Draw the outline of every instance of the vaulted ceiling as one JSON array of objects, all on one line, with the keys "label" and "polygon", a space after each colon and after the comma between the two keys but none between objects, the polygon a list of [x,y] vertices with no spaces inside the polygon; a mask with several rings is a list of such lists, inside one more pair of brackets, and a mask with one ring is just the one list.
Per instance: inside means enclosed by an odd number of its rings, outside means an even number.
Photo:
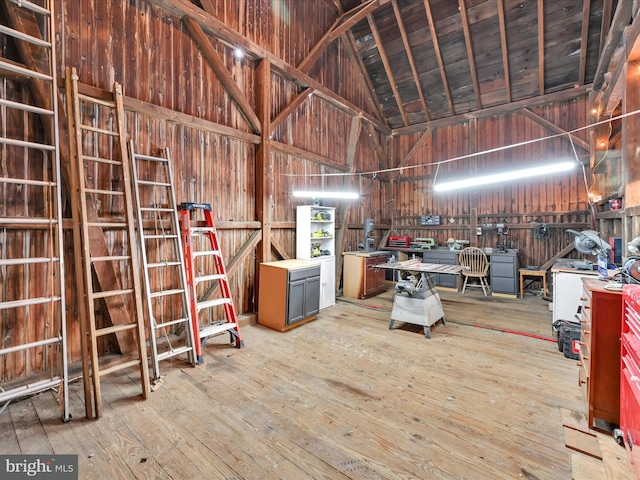
[{"label": "vaulted ceiling", "polygon": [[392,129],[404,129],[455,116],[511,104],[555,92],[568,91],[594,82],[599,57],[607,36],[618,0],[378,0],[378,6],[355,21],[357,14],[371,2],[367,0],[330,0],[343,16],[343,22],[351,22],[350,31],[385,120]]}]

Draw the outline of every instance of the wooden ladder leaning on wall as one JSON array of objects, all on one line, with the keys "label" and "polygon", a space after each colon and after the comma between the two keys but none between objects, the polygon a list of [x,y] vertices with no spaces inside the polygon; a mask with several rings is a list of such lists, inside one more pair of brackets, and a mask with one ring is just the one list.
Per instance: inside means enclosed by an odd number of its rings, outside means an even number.
[{"label": "wooden ladder leaning on wall", "polygon": [[[66,71],[66,89],[72,157],[72,209],[79,214],[79,221],[74,223],[74,244],[77,288],[79,301],[84,343],[82,347],[84,388],[87,417],[100,417],[102,413],[101,377],[124,369],[138,367],[140,375],[142,397],[147,398],[150,388],[146,348],[137,234],[135,228],[130,162],[125,139],[123,98],[121,85],[114,84],[113,99],[98,99],[78,92],[78,77],[75,69]],[[110,285],[93,279],[93,271],[108,263],[121,275],[115,275]],[[91,243],[98,240],[103,243],[105,234],[111,247],[109,252],[95,252]],[[115,341],[119,351],[112,355],[100,355],[101,351],[110,349]],[[127,315],[106,315],[113,309],[128,309]],[[120,319],[117,324],[109,324],[107,317]]]},{"label": "wooden ladder leaning on wall", "polygon": [[[0,107],[5,120],[0,133],[0,147],[3,166],[0,176],[0,194],[3,198],[4,206],[0,219],[0,285],[4,283],[0,300],[0,315],[4,324],[0,327],[0,360],[7,369],[5,373],[21,379],[16,382],[4,382],[4,376],[0,375],[0,414],[12,399],[50,389],[57,389],[63,421],[69,421],[67,346],[61,192],[62,186],[59,139],[55,49],[53,44],[55,37],[52,0],[43,2],[46,7],[25,0],[6,2],[7,17],[0,22],[0,32],[14,41],[24,61],[24,66],[0,58],[0,78],[14,76],[28,80],[36,100],[29,100],[27,95],[12,96],[11,88],[3,88],[0,94]],[[42,128],[45,134],[44,139],[37,137]]]}]

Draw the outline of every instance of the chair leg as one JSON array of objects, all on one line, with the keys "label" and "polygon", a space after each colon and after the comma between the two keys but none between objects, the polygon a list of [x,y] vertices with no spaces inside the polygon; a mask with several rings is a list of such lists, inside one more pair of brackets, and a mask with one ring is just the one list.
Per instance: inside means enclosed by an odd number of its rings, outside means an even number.
[{"label": "chair leg", "polygon": [[485,277],[480,277],[480,281],[485,297],[489,294],[487,292],[489,288],[488,286],[488,283]]},{"label": "chair leg", "polygon": [[467,276],[466,275],[463,283],[463,284],[462,294],[466,293],[465,292],[467,281],[469,277]]}]

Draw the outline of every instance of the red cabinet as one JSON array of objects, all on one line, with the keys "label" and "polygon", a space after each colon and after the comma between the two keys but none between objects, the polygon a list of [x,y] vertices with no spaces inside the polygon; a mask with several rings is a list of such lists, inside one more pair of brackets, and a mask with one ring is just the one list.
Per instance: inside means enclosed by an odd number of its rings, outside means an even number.
[{"label": "red cabinet", "polygon": [[620,427],[626,448],[629,453],[637,478],[640,478],[640,285],[625,285],[623,297],[624,304],[622,318],[621,343],[621,375],[620,398]]}]

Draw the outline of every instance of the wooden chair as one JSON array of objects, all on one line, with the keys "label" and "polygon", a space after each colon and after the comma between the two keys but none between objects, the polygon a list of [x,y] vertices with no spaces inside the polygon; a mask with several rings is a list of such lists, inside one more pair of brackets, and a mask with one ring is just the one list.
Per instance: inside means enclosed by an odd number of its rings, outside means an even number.
[{"label": "wooden chair", "polygon": [[464,276],[464,280],[462,292],[464,295],[467,284],[469,278],[477,278],[479,281],[479,285],[470,284],[469,286],[480,287],[482,288],[485,296],[487,296],[489,289],[487,278],[489,270],[489,261],[484,251],[479,248],[473,247],[467,247],[461,251],[458,257],[458,263],[464,267],[461,273]]}]

